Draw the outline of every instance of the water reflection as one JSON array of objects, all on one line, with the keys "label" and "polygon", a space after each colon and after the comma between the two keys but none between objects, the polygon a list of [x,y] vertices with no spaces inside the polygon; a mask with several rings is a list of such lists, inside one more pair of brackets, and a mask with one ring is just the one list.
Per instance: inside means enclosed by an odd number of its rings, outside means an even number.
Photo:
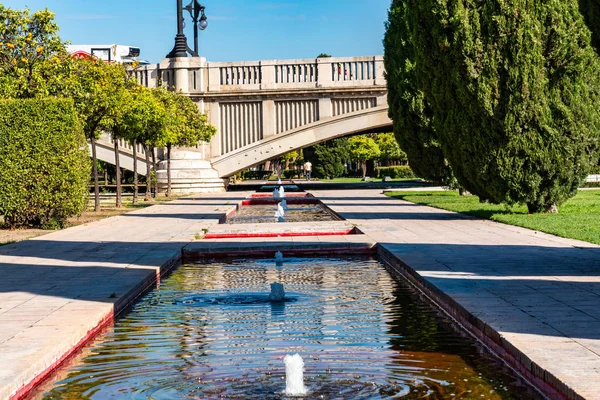
[{"label": "water reflection", "polygon": [[[285,222],[327,221],[339,220],[341,218],[338,217],[321,204],[291,204],[286,207],[284,218]],[[274,213],[278,205],[266,204],[258,204],[256,205],[242,206],[232,215],[227,218],[226,223],[231,224],[256,223],[268,223],[277,222],[278,218],[274,217]]]},{"label": "water reflection", "polygon": [[[369,259],[287,259],[282,267],[275,267],[273,260],[242,260],[225,263],[182,266],[161,284],[160,288],[149,294],[125,317],[93,345],[90,353],[57,382],[43,390],[47,399],[81,398],[102,399],[111,397],[145,399],[234,398],[278,399],[283,397],[284,381],[283,357],[287,354],[301,353],[306,364],[305,383],[309,391],[307,398],[342,399],[426,398],[431,399],[462,398],[511,399],[536,397],[533,393],[467,337],[456,333],[438,312],[423,302],[407,287],[394,281],[377,262]],[[269,282],[282,282],[291,301],[279,302],[261,301],[269,292]],[[215,297],[228,300],[214,302]]]}]

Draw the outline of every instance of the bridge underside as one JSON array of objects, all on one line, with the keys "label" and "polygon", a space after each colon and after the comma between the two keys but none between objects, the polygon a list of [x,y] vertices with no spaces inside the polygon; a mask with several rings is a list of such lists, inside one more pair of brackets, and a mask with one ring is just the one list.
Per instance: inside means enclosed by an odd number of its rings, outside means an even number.
[{"label": "bridge underside", "polygon": [[213,168],[217,170],[219,177],[225,177],[232,176],[237,172],[277,157],[294,150],[296,150],[325,141],[340,137],[362,133],[374,132],[391,131],[392,123],[388,116],[388,106],[380,106],[317,121],[299,128],[287,131],[256,142],[211,160]]}]

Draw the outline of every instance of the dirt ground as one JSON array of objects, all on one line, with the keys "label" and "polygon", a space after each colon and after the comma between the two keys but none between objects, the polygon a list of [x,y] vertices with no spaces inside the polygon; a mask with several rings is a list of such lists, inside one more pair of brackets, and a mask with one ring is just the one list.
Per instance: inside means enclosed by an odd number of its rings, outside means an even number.
[{"label": "dirt ground", "polygon": [[[4,244],[13,243],[54,232],[56,230],[30,229],[18,229],[12,230],[4,229],[0,229],[0,246]],[[74,226],[84,224],[101,219],[118,215],[136,210],[133,208],[124,208],[119,209],[111,208],[102,209],[100,212],[96,213],[92,211],[85,211],[81,216],[68,219],[68,226]]]},{"label": "dirt ground", "polygon": [[[141,201],[139,205],[134,207],[130,205],[126,205],[119,209],[112,207],[108,204],[101,204],[102,210],[97,213],[90,209],[84,212],[81,216],[68,219],[68,227],[84,224],[133,211],[137,209],[147,207],[158,203],[176,199],[177,197],[159,197],[149,204]],[[0,246],[25,240],[54,232],[56,230],[28,229],[18,229],[14,230],[0,229]]]}]

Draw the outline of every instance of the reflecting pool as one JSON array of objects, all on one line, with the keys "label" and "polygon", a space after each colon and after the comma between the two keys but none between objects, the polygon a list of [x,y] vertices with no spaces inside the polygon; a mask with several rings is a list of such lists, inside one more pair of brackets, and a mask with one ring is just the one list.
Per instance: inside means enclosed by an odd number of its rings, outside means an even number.
[{"label": "reflecting pool", "polygon": [[[464,333],[459,333],[446,317],[427,303],[405,283],[395,281],[378,261],[367,258],[327,258],[315,259],[293,258],[276,267],[274,260],[240,260],[181,266],[88,348],[72,366],[63,370],[33,397],[49,399],[96,399],[117,398],[140,399],[285,399],[284,355],[299,353],[305,362],[304,382],[310,399],[383,399],[394,398],[417,399],[534,399],[538,396],[499,361],[486,353],[483,348]],[[280,282],[285,286],[285,301],[268,301],[269,283]]]},{"label": "reflecting pool", "polygon": [[227,217],[226,222],[228,224],[259,223],[288,222],[326,221],[331,221],[340,220],[340,218],[330,211],[327,207],[320,203],[314,204],[293,204],[289,203],[285,211],[283,218],[278,220],[274,215],[277,209],[277,205],[269,204],[243,205],[233,214]]}]

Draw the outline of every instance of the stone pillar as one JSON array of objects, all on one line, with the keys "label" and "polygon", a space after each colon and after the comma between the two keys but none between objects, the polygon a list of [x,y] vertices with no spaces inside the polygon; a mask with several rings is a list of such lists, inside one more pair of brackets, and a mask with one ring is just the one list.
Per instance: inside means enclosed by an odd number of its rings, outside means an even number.
[{"label": "stone pillar", "polygon": [[325,98],[319,98],[319,105],[318,103],[319,111],[319,120],[321,120],[333,116],[332,103],[330,96]]},{"label": "stone pillar", "polygon": [[276,134],[275,113],[275,104],[274,100],[262,100],[262,126],[263,138],[267,138]]},{"label": "stone pillar", "polygon": [[375,70],[375,85],[386,85],[386,80],[384,74],[385,70],[384,65],[384,60],[383,56],[374,56]]},{"label": "stone pillar", "polygon": [[316,58],[317,66],[317,72],[318,76],[317,87],[328,87],[332,86],[333,81],[332,80],[332,73],[331,58],[326,57],[322,58]]},{"label": "stone pillar", "polygon": [[221,115],[220,110],[220,104],[217,102],[209,102],[208,105],[208,119],[211,124],[217,128],[217,131],[213,137],[210,142],[211,157],[217,157],[222,155],[221,140],[221,132],[220,132],[222,124],[220,119]]},{"label": "stone pillar", "polygon": [[213,63],[207,63],[208,77],[208,92],[216,92],[220,91],[220,68]]},{"label": "stone pillar", "polygon": [[[220,192],[225,191],[225,184],[223,179],[219,178],[217,171],[213,169],[209,160],[205,159],[204,145],[200,143],[198,147],[182,149],[176,148],[171,149],[171,174],[172,190],[174,194],[179,194],[213,192]],[[168,68],[173,72],[174,80],[174,90],[183,95],[190,95],[192,91],[199,93],[208,90],[208,82],[206,82],[205,59],[200,57],[164,59],[160,68]],[[167,167],[167,160],[163,159],[159,164],[156,176],[160,192],[166,192],[168,184]],[[199,99],[196,103],[199,111],[205,112],[205,104],[203,99]],[[191,71],[195,71],[195,90],[190,81]],[[218,114],[217,115],[217,122],[212,122],[209,114],[209,122],[218,127]],[[216,106],[218,112],[218,102]]]},{"label": "stone pillar", "polygon": [[260,67],[262,76],[261,81],[260,88],[261,90],[268,89],[274,89],[277,87],[275,77],[275,62],[272,60],[268,60],[266,61],[260,61]]}]

